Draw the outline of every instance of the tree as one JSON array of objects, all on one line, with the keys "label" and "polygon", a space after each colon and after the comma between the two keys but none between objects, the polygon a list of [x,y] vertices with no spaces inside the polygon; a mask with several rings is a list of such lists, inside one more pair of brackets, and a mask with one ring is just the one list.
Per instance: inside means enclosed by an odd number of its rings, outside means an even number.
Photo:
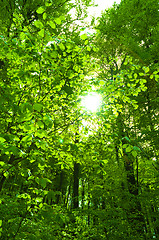
[{"label": "tree", "polygon": [[[2,51],[1,60],[1,72],[2,72],[0,84],[1,96],[1,125],[2,123],[0,142],[1,140],[1,176],[0,187],[1,193],[2,239],[24,238],[26,234],[28,239],[39,238],[40,231],[43,229],[43,238],[50,238],[50,233],[52,236],[57,235],[59,226],[63,226],[64,222],[58,206],[53,217],[44,213],[49,210],[53,213],[52,204],[64,203],[64,196],[67,192],[67,185],[64,185],[64,177],[69,185],[69,180],[67,176],[67,171],[63,170],[64,159],[68,157],[72,158],[71,151],[66,152],[66,147],[70,138],[66,142],[64,147],[60,139],[63,135],[66,139],[68,129],[76,120],[77,116],[74,115],[72,109],[76,109],[78,97],[83,90],[82,85],[84,73],[88,69],[86,66],[89,57],[86,53],[84,42],[80,36],[80,31],[73,27],[70,15],[68,13],[72,6],[68,1],[58,2],[34,2],[29,5],[30,1],[10,1],[5,4],[1,1],[5,15],[11,17],[1,18],[3,25],[1,40],[1,47]],[[55,222],[59,217],[59,222],[54,229],[47,232],[45,228],[48,221]],[[29,227],[29,221],[38,222],[36,236],[33,228]],[[44,225],[39,224],[44,217]],[[67,165],[73,164],[67,160]],[[68,29],[72,27],[73,33]],[[8,4],[13,6],[9,9]],[[85,7],[89,4],[88,0],[86,4]]]},{"label": "tree", "polygon": [[[145,1],[124,1],[105,11],[99,19],[96,28],[97,32],[93,34],[86,33],[83,21],[87,14],[87,8],[92,1],[77,1],[73,3],[69,1],[27,1],[16,1],[0,2],[3,11],[0,17],[1,26],[0,45],[1,50],[0,65],[0,119],[1,123],[0,138],[0,169],[1,173],[0,184],[0,231],[2,239],[131,239],[151,239],[158,236],[158,125],[158,59],[157,50],[158,14],[156,2],[147,1],[144,9]],[[93,114],[82,109],[80,104],[81,98],[92,91],[93,87],[102,95],[103,101],[101,109]],[[73,20],[70,14],[71,8],[77,11]],[[81,21],[81,26],[74,20]],[[136,12],[137,3],[140,8]],[[88,124],[84,127],[83,120]],[[149,17],[153,11],[154,17]]]},{"label": "tree", "polygon": [[[117,159],[119,160],[119,151],[121,150],[127,177],[127,182],[129,193],[135,196],[141,197],[135,197],[128,212],[128,217],[132,230],[137,232],[138,236],[144,237],[144,231],[154,231],[149,225],[145,226],[144,214],[142,208],[142,193],[146,190],[144,185],[145,177],[138,175],[141,173],[140,164],[139,151],[142,152],[141,156],[147,160],[157,159],[158,151],[154,144],[158,138],[158,133],[152,127],[152,125],[157,127],[156,122],[156,118],[154,119],[155,112],[158,112],[157,102],[158,96],[158,79],[154,80],[157,75],[158,60],[158,56],[152,53],[152,49],[158,44],[158,39],[151,36],[156,34],[156,27],[158,16],[156,2],[148,1],[145,8],[145,1],[122,1],[120,5],[114,5],[114,7],[105,11],[100,19],[97,27],[98,33],[97,38],[98,42],[100,61],[102,56],[101,68],[100,78],[105,81],[104,86],[105,92],[109,91],[109,85],[113,92],[113,96],[110,100],[106,98],[107,102],[109,101],[113,109],[117,116],[115,131],[117,135],[116,148]],[[155,139],[149,144],[155,148],[150,158],[149,154],[151,147],[148,151],[149,139]],[[140,221],[139,229],[137,229],[136,220]],[[150,18],[150,12],[155,13],[154,18]],[[154,170],[152,162],[149,171]],[[134,168],[136,168],[137,174],[135,177]],[[148,111],[145,117],[145,107]],[[145,136],[143,141],[142,133],[144,132]],[[138,6],[140,11],[135,11]],[[134,162],[134,157],[138,159]],[[154,101],[154,94],[156,98]],[[154,181],[152,177],[151,182]],[[155,230],[156,234],[158,230]],[[154,226],[156,225],[154,221]]]}]

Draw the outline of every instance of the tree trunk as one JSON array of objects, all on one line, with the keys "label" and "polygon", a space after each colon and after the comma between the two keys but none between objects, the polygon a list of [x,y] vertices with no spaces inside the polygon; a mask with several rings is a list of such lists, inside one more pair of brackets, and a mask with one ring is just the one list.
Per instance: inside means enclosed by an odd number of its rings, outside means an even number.
[{"label": "tree trunk", "polygon": [[[132,195],[131,200],[129,203],[129,208],[127,212],[128,221],[132,228],[132,231],[140,236],[145,237],[145,227],[146,227],[143,214],[142,213],[141,206],[140,202],[138,198],[138,180],[135,179],[134,168],[133,164],[133,160],[131,156],[130,157],[124,148],[123,149],[123,156],[125,170],[126,172],[128,189],[130,194]],[[119,114],[117,123],[119,132],[119,136],[122,142],[122,145],[127,144],[127,140],[124,138],[128,136],[126,135],[124,131],[124,124],[122,120],[122,116],[120,112]]]},{"label": "tree trunk", "polygon": [[79,172],[80,164],[75,162],[74,165],[73,181],[73,208],[78,208],[79,206]]}]

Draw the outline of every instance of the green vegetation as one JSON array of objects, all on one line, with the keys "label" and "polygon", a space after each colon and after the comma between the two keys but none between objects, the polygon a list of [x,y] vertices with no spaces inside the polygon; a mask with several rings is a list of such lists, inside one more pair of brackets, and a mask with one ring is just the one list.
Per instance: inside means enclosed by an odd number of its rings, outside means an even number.
[{"label": "green vegetation", "polygon": [[[95,33],[89,33],[84,20],[87,16],[87,8],[93,4],[91,0],[76,0],[74,4],[69,0],[12,0],[6,1],[0,0],[0,114],[0,236],[2,240],[14,239],[21,240],[46,240],[77,239],[110,240],[159,239],[159,93],[159,56],[158,52],[159,42],[159,14],[157,0],[122,0],[120,4],[104,11],[96,24],[92,21],[91,23]],[[95,113],[83,110],[80,103],[81,97],[92,91],[93,87],[102,97],[102,107]],[[75,12],[73,17],[70,12]]]}]

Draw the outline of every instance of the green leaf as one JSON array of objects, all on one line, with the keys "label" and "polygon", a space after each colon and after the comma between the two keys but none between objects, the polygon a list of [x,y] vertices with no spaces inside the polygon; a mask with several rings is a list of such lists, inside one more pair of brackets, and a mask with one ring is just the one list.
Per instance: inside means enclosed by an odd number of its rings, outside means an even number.
[{"label": "green leaf", "polygon": [[0,228],[2,225],[2,220],[0,220]]},{"label": "green leaf", "polygon": [[93,47],[93,51],[96,52],[100,51],[99,50],[97,47]]},{"label": "green leaf", "polygon": [[2,143],[6,141],[3,137],[0,137],[0,143]]},{"label": "green leaf", "polygon": [[65,47],[62,42],[61,44],[60,42],[59,47],[63,52],[65,49]]},{"label": "green leaf", "polygon": [[47,7],[52,6],[52,3],[46,2],[45,3],[46,8]]},{"label": "green leaf", "polygon": [[40,128],[44,128],[44,125],[42,121],[38,121],[37,124]]},{"label": "green leaf", "polygon": [[36,142],[37,147],[41,147],[41,149],[46,150],[48,148],[48,144],[44,141],[42,140],[38,140],[40,141]]},{"label": "green leaf", "polygon": [[43,19],[46,20],[47,16],[47,14],[45,13],[43,13]]},{"label": "green leaf", "polygon": [[19,137],[15,135],[13,135],[13,140],[16,141],[20,141]]},{"label": "green leaf", "polygon": [[148,68],[150,67],[143,67],[143,68],[146,74],[147,73],[148,73],[150,69]]},{"label": "green leaf", "polygon": [[32,135],[25,135],[27,136],[23,137],[21,141],[24,142],[30,143],[32,140]]},{"label": "green leaf", "polygon": [[51,119],[52,118],[46,115],[43,120],[44,120],[45,125],[46,125],[50,128],[51,128],[53,124],[53,120]]},{"label": "green leaf", "polygon": [[42,37],[44,37],[45,33],[45,31],[46,30],[42,29],[37,33]]},{"label": "green leaf", "polygon": [[42,27],[43,29],[43,23],[40,21],[38,20],[34,22],[34,24],[36,27],[41,29]]},{"label": "green leaf", "polygon": [[0,161],[0,165],[3,166],[6,164],[2,161]]},{"label": "green leaf", "polygon": [[122,144],[124,145],[121,147],[126,148],[128,147],[128,144]]},{"label": "green leaf", "polygon": [[5,172],[4,175],[6,178],[10,175],[9,174],[8,172]]},{"label": "green leaf", "polygon": [[87,50],[90,51],[91,51],[91,49],[88,45],[87,47]]},{"label": "green leaf", "polygon": [[135,146],[133,146],[133,149],[137,151],[141,151],[139,147]]},{"label": "green leaf", "polygon": [[15,155],[19,153],[19,149],[15,146],[12,146],[10,147],[6,150],[14,154]]},{"label": "green leaf", "polygon": [[46,133],[44,130],[41,129],[35,132],[35,136],[40,137],[38,138],[42,138],[45,137]]},{"label": "green leaf", "polygon": [[39,208],[42,208],[43,207],[43,203],[40,203],[39,206]]},{"label": "green leaf", "polygon": [[42,14],[45,10],[43,7],[39,7],[36,11],[38,14]]},{"label": "green leaf", "polygon": [[32,105],[31,104],[26,102],[27,103],[23,103],[20,107],[23,112],[26,112],[26,110],[31,111],[32,111]]},{"label": "green leaf", "polygon": [[24,129],[29,131],[30,129],[31,131],[31,126],[27,123],[24,124]]},{"label": "green leaf", "polygon": [[135,151],[133,151],[131,152],[134,157],[138,156],[137,155],[137,152]]},{"label": "green leaf", "polygon": [[80,50],[81,49],[77,46],[75,46],[74,51],[79,52]]},{"label": "green leaf", "polygon": [[58,52],[57,51],[53,51],[52,50],[51,55],[53,58],[57,58],[58,56]]},{"label": "green leaf", "polygon": [[42,197],[37,197],[35,200],[37,203],[42,202],[43,198],[42,200]]},{"label": "green leaf", "polygon": [[21,32],[20,35],[20,39],[23,40],[26,38],[26,34],[23,32]]},{"label": "green leaf", "polygon": [[131,152],[132,149],[129,145],[126,149],[126,152]]},{"label": "green leaf", "polygon": [[83,40],[86,40],[87,38],[87,34],[83,34],[81,36],[80,34],[80,38]]},{"label": "green leaf", "polygon": [[99,83],[100,86],[104,86],[105,85],[105,81],[104,80],[100,80]]},{"label": "green leaf", "polygon": [[127,136],[122,138],[123,139],[125,139],[129,142],[131,142],[129,138]]},{"label": "green leaf", "polygon": [[56,28],[56,24],[52,21],[49,21],[48,23],[54,30]]},{"label": "green leaf", "polygon": [[57,23],[56,24],[60,25],[61,23],[61,19],[60,18],[56,18],[53,20]]},{"label": "green leaf", "polygon": [[44,107],[40,104],[37,103],[33,105],[34,110],[38,111],[39,113],[42,109]]}]

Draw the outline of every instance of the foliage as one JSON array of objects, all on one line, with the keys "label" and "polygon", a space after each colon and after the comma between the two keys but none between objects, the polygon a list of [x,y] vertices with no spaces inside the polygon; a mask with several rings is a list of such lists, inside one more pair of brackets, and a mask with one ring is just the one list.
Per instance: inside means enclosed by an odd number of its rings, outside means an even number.
[{"label": "foliage", "polygon": [[[158,6],[156,1],[132,1],[126,0],[105,11],[98,20],[95,35],[84,32],[83,21],[87,14],[87,8],[91,5],[91,1],[44,1],[18,0],[20,1],[0,1],[0,5],[3,10],[0,17],[1,26],[0,45],[1,52],[0,61],[0,119],[1,123],[0,136],[0,189],[1,193],[0,202],[0,231],[1,239],[127,239],[147,239],[158,238],[159,234],[158,213],[158,176],[159,166],[158,157],[159,153],[158,140],[158,104],[159,100],[158,87],[158,54],[157,50],[158,42]],[[91,92],[93,87],[102,95],[103,102],[100,110],[94,114],[83,110],[80,105],[80,100],[87,92]],[[69,11],[75,9],[75,17],[73,20]],[[81,27],[76,21],[81,21]]]}]

